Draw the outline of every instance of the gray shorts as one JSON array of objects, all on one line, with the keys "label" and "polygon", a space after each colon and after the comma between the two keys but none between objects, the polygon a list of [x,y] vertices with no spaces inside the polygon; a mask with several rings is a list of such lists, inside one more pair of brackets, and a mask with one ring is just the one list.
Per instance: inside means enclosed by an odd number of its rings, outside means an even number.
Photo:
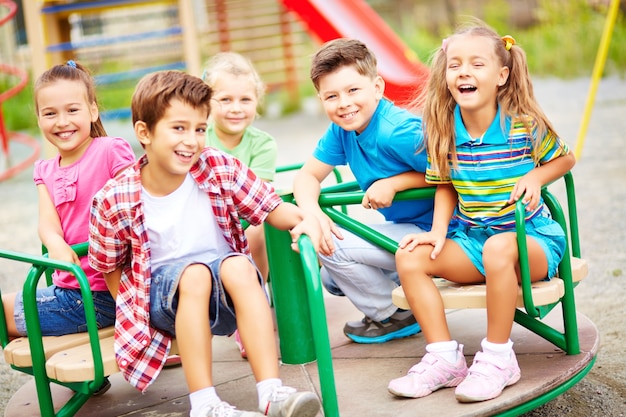
[{"label": "gray shorts", "polygon": [[[236,317],[231,298],[225,291],[220,278],[220,268],[223,261],[231,256],[245,256],[252,262],[249,256],[235,252],[231,252],[208,264],[197,262],[181,261],[159,267],[152,273],[150,291],[150,322],[153,327],[175,338],[175,320],[178,303],[178,286],[182,274],[189,265],[201,263],[210,270],[213,281],[208,313],[210,321],[212,335],[230,335],[237,329]],[[263,282],[261,275],[257,272],[259,282],[261,286]]]}]

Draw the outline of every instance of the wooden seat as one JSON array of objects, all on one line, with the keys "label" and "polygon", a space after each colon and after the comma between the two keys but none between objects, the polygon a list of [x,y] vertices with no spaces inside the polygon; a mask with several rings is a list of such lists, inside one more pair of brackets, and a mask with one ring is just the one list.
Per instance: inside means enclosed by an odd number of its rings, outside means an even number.
[{"label": "wooden seat", "polygon": [[[42,338],[46,360],[60,351],[89,343],[89,337],[87,333],[79,333],[75,334],[60,336],[47,336]],[[7,363],[19,367],[31,367],[33,363],[30,346],[27,337],[21,337],[11,341],[4,349],[4,358]],[[103,339],[114,335],[114,326],[98,330],[99,339]]]},{"label": "wooden seat", "polygon": [[[434,278],[435,282],[440,292],[446,309],[486,308],[486,284],[481,284],[463,285],[452,282],[442,278]],[[535,306],[541,306],[557,303],[564,295],[564,283],[560,278],[555,277],[548,281],[540,281],[532,284],[532,295]],[[583,259],[571,257],[572,271],[572,281],[575,283],[579,282],[586,276],[588,271],[587,262]],[[395,305],[403,309],[411,309],[406,298],[402,287],[398,287],[392,293],[392,300]],[[518,293],[517,308],[524,308],[523,296],[521,286]]]},{"label": "wooden seat", "polygon": [[[88,341],[83,344],[64,349],[57,352],[46,361],[46,372],[49,378],[62,382],[77,382],[94,379],[94,364],[91,346]],[[114,337],[112,333],[109,337],[100,337],[100,345],[105,377],[120,371],[115,359],[114,350]],[[170,354],[178,354],[178,349],[175,340],[173,340]]]}]

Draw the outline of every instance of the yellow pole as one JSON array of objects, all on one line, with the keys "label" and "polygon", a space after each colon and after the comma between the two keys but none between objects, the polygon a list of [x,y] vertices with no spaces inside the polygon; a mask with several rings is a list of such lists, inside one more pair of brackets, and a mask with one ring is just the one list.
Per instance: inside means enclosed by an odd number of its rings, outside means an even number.
[{"label": "yellow pole", "polygon": [[576,144],[575,155],[578,160],[581,154],[583,145],[595,99],[599,82],[603,72],[606,61],[608,50],[618,13],[620,0],[612,0],[610,6],[605,23],[604,29],[593,70],[591,84]]}]

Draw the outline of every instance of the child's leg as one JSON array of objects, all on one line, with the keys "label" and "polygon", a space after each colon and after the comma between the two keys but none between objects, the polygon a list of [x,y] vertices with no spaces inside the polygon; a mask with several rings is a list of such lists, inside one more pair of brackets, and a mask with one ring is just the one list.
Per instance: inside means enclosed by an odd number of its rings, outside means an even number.
[{"label": "child's leg", "polygon": [[453,240],[447,240],[439,256],[435,259],[431,259],[432,245],[419,245],[412,251],[400,248],[396,253],[396,261],[397,269],[405,295],[428,343],[452,340],[451,339],[447,324],[442,298],[432,278],[434,276],[440,276],[452,281],[462,283],[474,283],[484,281],[484,277],[479,273],[465,253]]},{"label": "child's leg", "polygon": [[[484,246],[483,257],[486,279],[488,328],[487,333],[487,341],[494,343],[507,343],[511,333],[520,279],[519,264],[519,255],[515,233],[500,233],[487,239]],[[531,281],[535,282],[546,277],[548,268],[546,254],[540,245],[532,238],[528,236],[527,241]]]},{"label": "child's leg", "polygon": [[208,313],[212,284],[212,277],[209,269],[204,264],[193,264],[186,268],[181,276],[178,288],[179,300],[175,320],[175,331],[186,380],[190,392],[213,386],[212,375],[212,338]]},{"label": "child's leg", "polygon": [[220,270],[220,278],[225,290],[233,301],[237,320],[237,326],[253,372],[257,381],[279,377],[278,366],[278,356],[272,316],[269,304],[264,290],[259,282],[257,270],[246,256],[231,256],[222,262]]},{"label": "child's leg", "polygon": [[258,226],[249,226],[245,232],[250,248],[252,258],[264,281],[267,282],[269,272],[269,268],[263,224]]},{"label": "child's leg", "polygon": [[22,336],[18,332],[16,326],[14,316],[14,308],[16,293],[11,293],[7,294],[3,294],[2,299],[4,314],[6,321],[7,329],[9,337],[18,337]]},{"label": "child's leg", "polygon": [[483,278],[460,246],[449,239],[437,259],[431,259],[432,245],[420,245],[412,251],[400,249],[396,252],[397,268],[404,292],[415,316],[422,329],[427,342],[426,353],[420,362],[412,367],[406,376],[389,381],[388,390],[398,396],[414,398],[424,397],[441,388],[458,386],[467,374],[467,367],[463,353],[463,346],[452,340],[448,329],[442,298],[432,279],[433,276],[442,276],[457,282],[481,282]]}]

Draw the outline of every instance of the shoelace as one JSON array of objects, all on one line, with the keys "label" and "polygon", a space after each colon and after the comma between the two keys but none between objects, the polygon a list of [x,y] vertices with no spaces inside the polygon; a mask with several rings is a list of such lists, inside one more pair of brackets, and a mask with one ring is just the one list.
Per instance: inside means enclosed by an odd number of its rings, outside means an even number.
[{"label": "shoelace", "polygon": [[212,416],[215,417],[233,417],[235,414],[235,407],[231,405],[226,402],[221,402],[215,406],[212,410]]}]

